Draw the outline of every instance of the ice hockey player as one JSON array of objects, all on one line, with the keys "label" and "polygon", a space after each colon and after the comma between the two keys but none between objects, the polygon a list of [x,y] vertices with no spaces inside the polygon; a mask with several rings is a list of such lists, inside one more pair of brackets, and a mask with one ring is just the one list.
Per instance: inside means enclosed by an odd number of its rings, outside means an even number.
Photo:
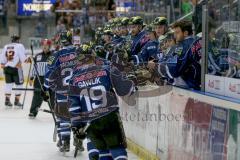
[{"label": "ice hockey player", "polygon": [[122,18],[120,17],[116,18],[115,18],[113,23],[111,27],[112,30],[114,35],[113,36],[112,43],[115,45],[122,43],[122,42],[124,39],[121,35],[121,29],[120,31],[119,27],[121,24]]},{"label": "ice hockey player", "polygon": [[[34,91],[33,97],[30,109],[29,117],[31,118],[35,118],[37,116],[38,112],[38,108],[40,108],[43,101],[43,97],[41,95],[41,90],[40,92],[41,86],[45,85],[44,84],[44,77],[46,73],[47,61],[49,57],[50,57],[52,53],[51,48],[52,43],[51,40],[47,39],[43,39],[41,43],[42,47],[42,52],[37,54],[34,58],[35,63],[36,65],[37,71],[36,73],[35,68],[33,68],[31,74],[29,84],[31,86],[33,85],[35,90]],[[55,106],[54,105],[54,93],[50,90],[51,107]],[[40,82],[39,81],[37,77],[35,76],[39,76]],[[40,75],[37,75],[38,74]]]},{"label": "ice hockey player", "polygon": [[164,36],[163,40],[162,41],[161,50],[164,56],[170,55],[168,54],[172,52],[169,50],[172,50],[176,44],[176,41],[174,36],[174,32],[173,30],[169,30],[169,32],[167,32]]},{"label": "ice hockey player", "polygon": [[112,39],[113,41],[113,36],[114,36],[112,31],[110,30],[104,30],[103,35],[103,39],[105,43],[104,44],[104,51],[106,51],[102,53],[105,54],[101,57],[107,60],[110,60],[112,56],[114,48],[113,49],[114,45],[113,43]]},{"label": "ice hockey player", "polygon": [[134,17],[130,18],[129,25],[129,31],[132,37],[131,54],[132,55],[138,55],[143,47],[149,40],[146,36],[146,32],[142,29],[144,28],[143,19],[139,16]]},{"label": "ice hockey player", "polygon": [[128,53],[128,57],[130,57],[131,45],[132,41],[131,40],[131,35],[130,35],[128,30],[129,26],[129,20],[131,20],[127,17],[123,17],[121,20],[120,24],[119,22],[119,26],[118,28],[122,38],[123,38],[123,42],[122,40],[121,43],[116,45],[118,47],[124,48],[127,52]]},{"label": "ice hockey player", "polygon": [[133,55],[132,59],[133,58],[136,65],[143,65],[148,63],[148,61],[153,60],[157,60],[160,58],[160,54],[159,43],[157,39],[157,36],[155,30],[154,30],[152,25],[149,25],[145,27],[146,35],[147,38],[150,39],[144,46],[141,51],[138,55]]},{"label": "ice hockey player", "polygon": [[131,20],[127,17],[123,17],[121,20],[120,24],[119,22],[119,27],[118,28],[120,32],[122,38],[127,39],[131,36],[129,36],[128,28],[129,20]]},{"label": "ice hockey player", "polygon": [[[1,68],[3,68],[3,70],[5,77],[5,83],[6,81],[5,88],[5,106],[10,107],[14,106],[13,105],[10,101],[12,90],[13,85],[15,84],[17,89],[18,88],[22,88],[22,86],[24,82],[22,64],[26,62],[30,62],[30,59],[26,57],[26,51],[23,45],[19,42],[20,38],[18,35],[13,35],[11,38],[11,43],[4,46],[1,56]],[[21,105],[20,100],[21,93],[22,92],[18,91],[16,92],[15,93],[15,98],[14,105],[18,107],[22,107],[22,103]]]},{"label": "ice hockey player", "polygon": [[[68,101],[68,93],[67,95],[69,80],[72,75],[73,68],[77,62],[75,59],[76,57],[76,47],[72,45],[72,36],[70,31],[65,31],[60,33],[60,42],[63,48],[56,52],[51,56],[49,57],[48,62],[47,68],[48,70],[45,76],[45,80],[44,85],[46,90],[53,89],[56,95],[56,104],[54,109],[59,124],[58,129],[59,140],[57,145],[61,152],[70,152],[70,146],[71,126],[70,117],[68,109],[69,108]],[[42,95],[46,101],[48,99],[48,93],[43,91]],[[79,150],[83,150],[82,142],[73,144],[79,145]],[[78,140],[74,142],[79,142]]]},{"label": "ice hockey player", "polygon": [[201,67],[200,63],[201,55],[201,48],[200,39],[198,38],[193,37],[192,23],[190,21],[182,20],[183,21],[176,22],[173,26],[174,34],[176,39],[177,45],[175,50],[171,56],[165,61],[160,63],[158,70],[159,70],[160,75],[164,75],[169,78],[174,79],[174,84],[181,87],[199,90],[200,89],[201,73]]},{"label": "ice hockey player", "polygon": [[[107,65],[99,65],[95,64],[95,57],[91,54],[79,54],[79,58],[80,63],[79,67],[76,67],[73,73],[73,76],[70,81],[69,86],[69,99],[71,104],[70,111],[71,116],[71,120],[73,127],[77,128],[83,124],[81,123],[90,123],[90,125],[86,131],[88,136],[95,146],[99,151],[99,158],[94,156],[92,160],[111,160],[115,159],[122,160],[127,160],[126,143],[125,137],[123,129],[122,123],[119,116],[118,105],[116,94],[120,96],[127,96],[131,95],[134,90],[134,86],[132,81],[125,79],[119,71],[114,67]],[[110,151],[110,155],[105,153],[109,153]]]},{"label": "ice hockey player", "polygon": [[161,36],[165,35],[168,31],[168,25],[167,18],[165,17],[156,17],[153,22],[154,28],[155,26],[155,31],[157,35],[157,37],[160,41],[161,40]]}]

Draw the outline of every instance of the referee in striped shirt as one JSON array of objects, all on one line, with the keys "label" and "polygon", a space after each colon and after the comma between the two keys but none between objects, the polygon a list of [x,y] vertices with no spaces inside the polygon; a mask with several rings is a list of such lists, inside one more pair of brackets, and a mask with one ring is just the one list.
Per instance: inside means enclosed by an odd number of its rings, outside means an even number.
[{"label": "referee in striped shirt", "polygon": [[[37,73],[34,68],[32,69],[30,78],[29,85],[32,86],[33,84],[35,91],[34,89],[34,93],[31,105],[29,116],[29,118],[34,118],[36,117],[38,113],[38,109],[40,108],[43,101],[43,99],[41,95],[41,85],[45,84],[44,83],[44,77],[46,72],[47,62],[47,61],[49,57],[52,53],[50,50],[51,46],[51,41],[47,39],[46,39],[42,41],[42,45],[43,51],[35,56],[34,59],[39,76],[40,80],[40,83],[37,77]],[[50,92],[50,98],[52,107],[53,106],[54,100],[54,94]]]}]

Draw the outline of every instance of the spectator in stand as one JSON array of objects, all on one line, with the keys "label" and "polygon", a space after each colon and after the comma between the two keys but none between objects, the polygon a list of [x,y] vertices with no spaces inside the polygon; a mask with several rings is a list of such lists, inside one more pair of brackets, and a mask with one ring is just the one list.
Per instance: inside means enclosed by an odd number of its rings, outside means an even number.
[{"label": "spectator in stand", "polygon": [[107,4],[106,2],[107,6],[107,10],[115,10],[116,8],[116,6],[114,0],[107,0]]},{"label": "spectator in stand", "polygon": [[107,21],[111,20],[111,19],[115,18],[115,13],[111,12],[108,12],[107,17]]},{"label": "spectator in stand", "polygon": [[43,23],[42,21],[38,21],[37,25],[35,27],[35,36],[38,37],[45,37],[47,30],[46,32],[46,27]]},{"label": "spectator in stand", "polygon": [[62,32],[62,31],[66,30],[66,27],[64,23],[63,24],[63,20],[59,19],[58,22],[57,26],[56,27],[56,32],[57,34]]},{"label": "spectator in stand", "polygon": [[[79,24],[77,21],[76,19],[80,17],[78,16],[77,15],[77,14],[69,12],[64,12],[60,13],[56,13],[56,19],[57,27],[61,30],[63,27],[64,29],[63,25],[66,27],[64,28],[68,29],[72,28],[74,24],[78,23]],[[57,10],[80,10],[81,8],[81,3],[77,0],[65,0],[62,2],[61,0],[57,0],[57,2],[53,5],[52,10],[54,13]]]},{"label": "spectator in stand", "polygon": [[[189,0],[182,0],[181,9],[181,10],[183,14],[184,15],[185,15],[189,14],[192,10],[192,6]],[[189,21],[191,18],[191,16],[188,16]]]},{"label": "spectator in stand", "polygon": [[55,12],[56,16],[56,20],[55,22],[57,25],[60,18],[62,15],[61,13],[56,13],[55,11],[59,9],[63,9],[62,8],[63,5],[61,0],[57,0],[56,3],[54,3],[51,9],[52,12]]}]

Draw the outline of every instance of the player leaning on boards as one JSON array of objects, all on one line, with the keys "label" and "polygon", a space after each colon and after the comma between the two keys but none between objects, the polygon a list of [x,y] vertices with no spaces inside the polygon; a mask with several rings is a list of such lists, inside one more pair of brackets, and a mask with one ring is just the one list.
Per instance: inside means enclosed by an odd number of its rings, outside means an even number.
[{"label": "player leaning on boards", "polygon": [[[18,88],[22,88],[22,86],[24,82],[22,63],[26,63],[31,61],[27,58],[25,54],[26,54],[26,51],[23,45],[19,42],[20,38],[19,36],[15,35],[14,34],[11,38],[11,43],[5,45],[3,51],[2,50],[0,61],[1,59],[1,68],[3,68],[3,70],[5,77],[5,83],[6,81],[5,88],[5,104],[8,108],[13,106],[10,100],[11,96],[12,88],[15,83],[17,89]],[[20,100],[21,92],[20,91],[16,91],[14,105],[18,107],[22,107],[22,104],[18,101]]]},{"label": "player leaning on boards", "polygon": [[[86,131],[88,137],[99,151],[99,158],[97,155],[90,160],[128,160],[126,149],[126,141],[124,132],[122,122],[119,115],[119,109],[117,97],[117,94],[123,97],[132,95],[135,89],[133,82],[125,78],[122,74],[116,67],[108,65],[100,65],[96,63],[97,57],[90,52],[89,52],[85,54],[78,54],[79,63],[77,67],[73,70],[73,75],[69,83],[69,100],[71,105],[69,109],[71,117],[71,121],[72,127],[76,130],[81,127],[83,123],[90,123],[89,127]],[[109,155],[108,153],[112,153]]]}]

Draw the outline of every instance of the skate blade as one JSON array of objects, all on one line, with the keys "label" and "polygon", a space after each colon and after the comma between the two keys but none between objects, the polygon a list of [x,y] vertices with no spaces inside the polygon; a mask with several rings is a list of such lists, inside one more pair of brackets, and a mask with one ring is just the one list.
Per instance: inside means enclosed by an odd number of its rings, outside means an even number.
[{"label": "skate blade", "polygon": [[28,118],[34,120],[32,119],[36,119],[36,117],[32,117],[28,116]]},{"label": "skate blade", "polygon": [[5,109],[9,110],[14,108],[11,106],[5,106]]},{"label": "skate blade", "polygon": [[23,109],[22,108],[22,106],[14,106],[13,108],[17,110]]}]

